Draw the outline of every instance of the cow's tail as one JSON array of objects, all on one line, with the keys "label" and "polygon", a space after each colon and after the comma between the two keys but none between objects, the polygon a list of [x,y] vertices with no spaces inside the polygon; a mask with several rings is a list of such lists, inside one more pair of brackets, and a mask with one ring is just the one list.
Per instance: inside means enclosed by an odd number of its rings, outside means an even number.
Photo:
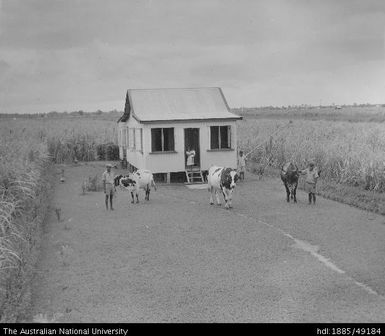
[{"label": "cow's tail", "polygon": [[156,185],[153,178],[154,177],[151,177],[151,184],[154,188],[155,192],[157,189]]}]

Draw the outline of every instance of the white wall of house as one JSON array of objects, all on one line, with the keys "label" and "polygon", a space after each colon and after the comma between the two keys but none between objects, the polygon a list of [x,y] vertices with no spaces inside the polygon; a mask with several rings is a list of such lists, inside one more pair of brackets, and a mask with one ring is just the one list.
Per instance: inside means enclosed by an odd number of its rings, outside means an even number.
[{"label": "white wall of house", "polygon": [[[142,124],[138,122],[132,117],[127,123],[119,123],[118,129],[135,129],[136,139],[134,147],[132,135],[128,130],[128,146],[126,150],[127,160],[130,164],[140,169],[146,169],[150,170],[154,173],[161,173],[185,171],[185,141],[184,128],[199,128],[200,144],[200,166],[202,170],[208,170],[211,165],[215,165],[236,168],[237,164],[237,126],[236,121],[178,122],[150,123]],[[151,133],[151,128],[169,128],[174,127],[174,152],[152,152]],[[231,149],[213,150],[210,147],[210,126],[231,126]],[[123,158],[123,143],[120,139],[120,158]],[[138,145],[140,131],[142,139],[141,146]]]},{"label": "white wall of house", "polygon": [[[184,123],[155,123],[153,124],[145,124],[144,135],[148,141],[146,141],[146,145],[145,149],[146,153],[146,167],[150,170],[155,173],[185,171],[184,154],[184,127],[199,127],[200,125]],[[169,128],[174,127],[174,146],[175,152],[169,153],[156,152],[154,153],[152,152],[151,133],[151,128]]]},{"label": "white wall of house", "polygon": [[[157,124],[146,124],[144,130],[144,137],[146,140],[145,155],[145,164],[146,168],[154,172],[153,173],[185,171],[185,155],[184,128],[199,128],[200,142],[200,165],[202,170],[207,170],[212,165],[232,167],[236,168],[237,164],[237,133],[235,121],[222,121],[220,122],[201,122],[197,123],[191,122],[180,123],[182,122]],[[168,128],[174,126],[175,148],[175,153],[151,153],[151,128]],[[231,150],[210,150],[210,126],[231,126]]]}]

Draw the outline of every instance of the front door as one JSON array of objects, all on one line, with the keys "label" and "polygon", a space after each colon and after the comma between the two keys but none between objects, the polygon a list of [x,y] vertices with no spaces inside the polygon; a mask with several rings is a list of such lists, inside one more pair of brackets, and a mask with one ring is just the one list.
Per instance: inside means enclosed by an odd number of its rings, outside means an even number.
[{"label": "front door", "polygon": [[185,135],[185,166],[187,170],[187,156],[186,152],[189,150],[195,150],[194,167],[196,168],[200,168],[200,145],[199,132],[199,128],[186,128],[184,129]]}]

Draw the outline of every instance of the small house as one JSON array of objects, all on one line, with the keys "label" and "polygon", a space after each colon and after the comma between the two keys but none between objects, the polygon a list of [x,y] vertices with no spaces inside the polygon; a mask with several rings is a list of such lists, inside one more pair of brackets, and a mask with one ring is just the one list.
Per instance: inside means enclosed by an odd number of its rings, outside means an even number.
[{"label": "small house", "polygon": [[[237,121],[243,118],[232,113],[220,88],[210,87],[206,88],[130,89],[127,92],[124,113],[118,121],[120,160],[126,160],[132,169],[147,169],[163,177],[165,181],[170,182],[177,176],[181,176],[188,182],[203,181],[202,172],[206,173],[211,165],[215,165],[236,168],[237,164]],[[196,154],[192,171],[187,171],[186,163],[187,159],[186,153],[187,149],[194,149]]]}]

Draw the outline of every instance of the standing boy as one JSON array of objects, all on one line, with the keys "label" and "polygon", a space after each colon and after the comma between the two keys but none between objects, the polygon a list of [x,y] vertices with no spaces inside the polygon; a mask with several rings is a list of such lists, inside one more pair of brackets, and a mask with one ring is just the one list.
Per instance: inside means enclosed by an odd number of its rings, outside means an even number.
[{"label": "standing boy", "polygon": [[310,204],[311,204],[313,199],[313,204],[317,203],[316,202],[316,194],[315,196],[316,190],[316,186],[317,180],[319,177],[320,172],[316,169],[315,168],[315,163],[311,161],[309,164],[307,169],[300,171],[301,174],[306,175],[305,182],[305,190],[308,194],[309,205]]},{"label": "standing boy", "polygon": [[239,175],[241,180],[244,180],[245,173],[246,167],[246,156],[244,154],[242,150],[239,153],[238,163],[238,167]]},{"label": "standing boy", "polygon": [[114,173],[111,171],[112,165],[107,163],[106,167],[106,171],[103,173],[102,177],[103,185],[105,196],[105,203],[107,211],[108,209],[108,198],[110,202],[110,209],[113,210],[113,198],[115,191],[114,179],[115,177]]}]

